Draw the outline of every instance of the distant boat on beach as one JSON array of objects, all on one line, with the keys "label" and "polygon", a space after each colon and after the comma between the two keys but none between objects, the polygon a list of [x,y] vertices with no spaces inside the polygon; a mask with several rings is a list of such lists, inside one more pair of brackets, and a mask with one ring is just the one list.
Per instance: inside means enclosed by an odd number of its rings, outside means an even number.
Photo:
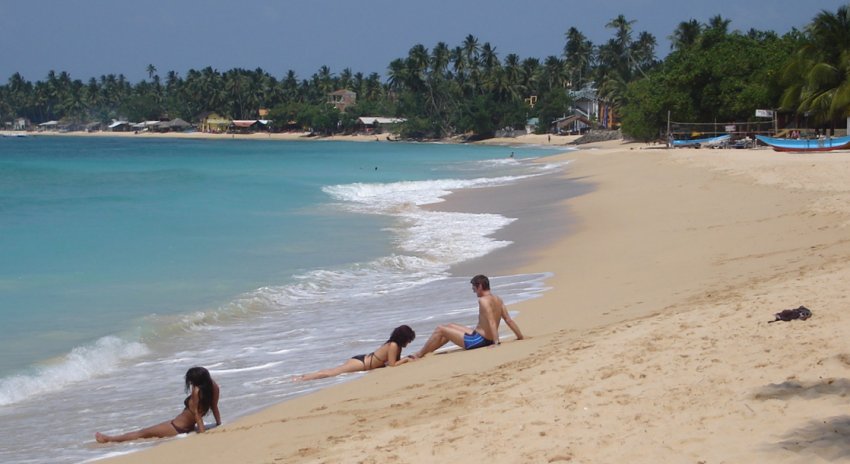
[{"label": "distant boat on beach", "polygon": [[18,138],[27,137],[28,135],[24,133],[3,133],[1,137]]},{"label": "distant boat on beach", "polygon": [[830,151],[850,148],[850,136],[840,137],[831,137],[812,139],[793,139],[779,138],[760,135],[755,135],[758,140],[772,147],[775,151],[792,152],[813,152]]},{"label": "distant boat on beach", "polygon": [[724,143],[728,143],[731,139],[731,135],[727,134],[723,135],[696,139],[672,140],[672,147],[692,147],[709,146],[709,147],[722,145]]}]

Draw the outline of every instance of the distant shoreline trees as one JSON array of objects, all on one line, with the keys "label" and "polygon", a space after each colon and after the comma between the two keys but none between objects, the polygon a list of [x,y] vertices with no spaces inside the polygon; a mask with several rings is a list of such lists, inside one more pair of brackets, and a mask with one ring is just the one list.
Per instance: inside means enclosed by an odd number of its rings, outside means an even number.
[{"label": "distant shoreline trees", "polygon": [[[592,86],[627,136],[645,141],[659,137],[669,112],[679,121],[749,121],[756,108],[783,109],[810,123],[834,126],[850,113],[850,13],[845,5],[834,13],[822,10],[802,32],[794,30],[782,36],[770,31],[728,31],[731,21],[716,15],[704,24],[693,19],[681,22],[670,36],[672,52],[662,60],[656,59],[657,40],[651,33],[634,31],[634,23],[620,14],[604,26],[614,33],[607,42],[596,46],[574,26],[566,31],[562,55],[540,59],[509,54],[501,59],[495,46],[470,34],[456,47],[440,41],[430,49],[419,43],[411,47],[407,55],[389,62],[385,81],[376,71],[367,75],[347,68],[335,74],[325,65],[307,79],[299,79],[292,70],[278,79],[262,69],[232,69],[222,72],[210,67],[188,70],[184,76],[169,70],[162,81],[154,64],[146,66],[147,78],[133,85],[122,75],[107,74],[84,82],[64,72],[50,71],[44,80],[32,82],[15,72],[0,89],[0,123],[6,124],[17,118],[27,118],[35,124],[51,120],[83,123],[94,121],[106,123],[116,118],[136,121],[180,118],[194,122],[202,114],[212,112],[235,119],[257,119],[259,108],[267,108],[276,129],[298,127],[324,133],[352,131],[359,116],[385,116],[407,118],[400,129],[403,137],[434,138],[464,135],[485,139],[501,129],[524,129],[528,118],[539,118],[542,132],[548,130],[551,121],[570,112],[576,90]],[[357,92],[357,103],[341,113],[327,103],[327,95],[340,88]]]}]

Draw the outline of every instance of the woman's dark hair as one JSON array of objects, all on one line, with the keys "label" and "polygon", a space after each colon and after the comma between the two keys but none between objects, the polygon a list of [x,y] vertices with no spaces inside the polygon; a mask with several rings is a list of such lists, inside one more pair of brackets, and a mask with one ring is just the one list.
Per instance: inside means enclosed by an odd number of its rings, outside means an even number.
[{"label": "woman's dark hair", "polygon": [[213,382],[208,370],[202,367],[192,367],[185,373],[185,390],[188,394],[192,385],[200,390],[199,397],[199,403],[198,407],[202,416],[207,414],[210,408],[213,396]]},{"label": "woman's dark hair", "polygon": [[[401,325],[393,330],[387,343],[392,342],[396,343],[400,348],[404,348],[406,346],[415,339],[415,332],[409,326],[405,325]],[[401,350],[399,350],[399,360],[400,356]]]}]

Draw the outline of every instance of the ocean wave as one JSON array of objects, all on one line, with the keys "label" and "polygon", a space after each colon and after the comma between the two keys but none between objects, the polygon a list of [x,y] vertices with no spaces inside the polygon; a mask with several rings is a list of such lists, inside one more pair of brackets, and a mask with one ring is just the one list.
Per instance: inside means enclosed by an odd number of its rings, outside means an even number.
[{"label": "ocean wave", "polygon": [[0,406],[11,405],[44,393],[57,391],[71,384],[83,381],[112,372],[119,368],[122,362],[149,354],[149,348],[142,343],[123,340],[114,336],[108,336],[100,339],[91,345],[76,348],[55,364],[36,368],[35,373],[14,375],[0,379]]},{"label": "ocean wave", "polygon": [[427,256],[432,260],[450,265],[483,256],[495,250],[510,245],[510,241],[491,239],[491,235],[516,220],[496,214],[482,214],[430,211],[421,210],[401,215],[405,220],[406,226],[397,230],[398,245],[402,250]]},{"label": "ocean wave", "polygon": [[394,209],[401,205],[412,205],[419,206],[442,202],[443,198],[455,190],[470,188],[475,188],[504,185],[536,175],[526,174],[515,176],[504,176],[488,178],[430,180],[422,181],[406,181],[387,183],[362,183],[342,184],[322,187],[322,190],[336,200],[344,202],[351,209],[361,212],[369,212],[381,214]]}]

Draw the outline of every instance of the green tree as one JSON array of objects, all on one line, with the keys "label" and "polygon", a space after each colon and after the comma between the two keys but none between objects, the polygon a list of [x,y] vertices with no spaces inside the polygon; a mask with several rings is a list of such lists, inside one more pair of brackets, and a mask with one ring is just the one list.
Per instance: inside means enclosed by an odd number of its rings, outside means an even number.
[{"label": "green tree", "polygon": [[785,89],[782,99],[782,107],[795,110],[801,114],[808,114],[816,124],[830,124],[834,127],[837,121],[850,115],[850,8],[846,5],[838,8],[836,12],[821,11],[806,28],[806,39],[783,70],[783,82]]}]

